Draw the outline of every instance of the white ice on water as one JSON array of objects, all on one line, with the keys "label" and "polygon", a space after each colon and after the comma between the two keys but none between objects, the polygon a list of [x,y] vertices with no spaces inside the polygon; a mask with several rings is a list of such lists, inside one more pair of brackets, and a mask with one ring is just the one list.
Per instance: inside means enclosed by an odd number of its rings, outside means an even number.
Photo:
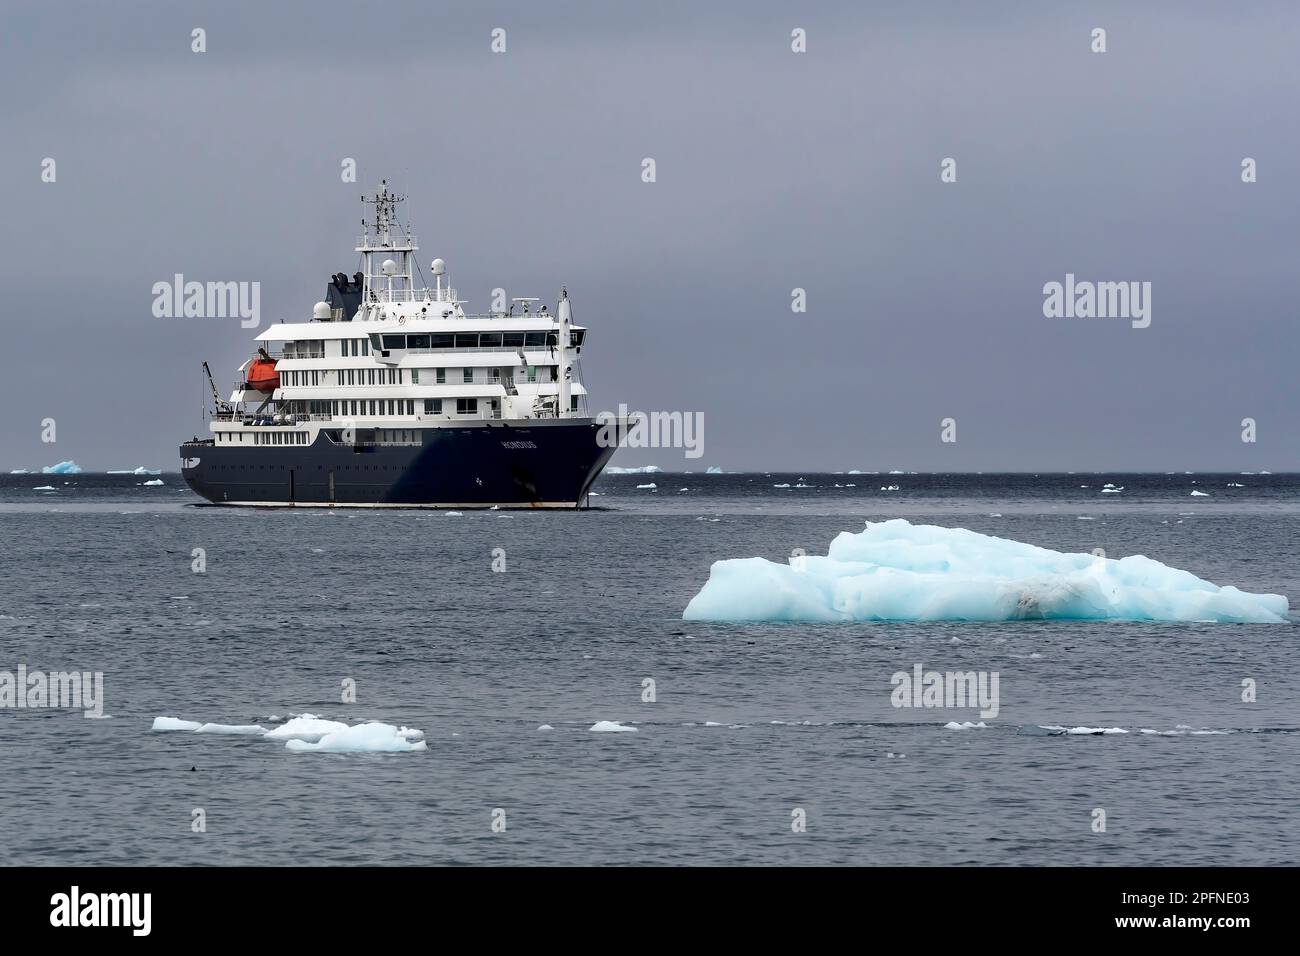
[{"label": "white ice on water", "polygon": [[715,561],[707,582],[685,608],[683,619],[723,621],[995,621],[1033,619],[1286,623],[1289,605],[1285,595],[1248,593],[1231,586],[1221,587],[1141,555],[1112,559],[1085,553],[1064,553],[964,529],[912,524],[903,518],[869,523],[861,533],[842,532],[832,541],[827,556],[805,556],[784,565],[759,557]]},{"label": "white ice on water", "polygon": [[349,753],[403,752],[424,751],[428,747],[420,732],[376,722],[351,726],[326,734],[315,742],[292,738],[285,744],[288,750],[295,752]]},{"label": "white ice on water", "polygon": [[414,752],[428,749],[422,731],[403,726],[399,727],[377,721],[352,725],[307,714],[299,714],[269,731],[259,725],[228,725],[190,721],[162,716],[155,718],[152,727],[153,731],[186,731],[199,734],[236,735],[255,736],[265,740],[284,741],[286,749],[295,752],[356,753]]},{"label": "white ice on water", "polygon": [[652,465],[631,467],[608,466],[604,469],[605,473],[617,475],[638,474],[651,474],[663,472],[661,467]]},{"label": "white ice on water", "polygon": [[589,730],[595,732],[637,732],[637,727],[624,725],[616,721],[602,720],[595,723]]}]

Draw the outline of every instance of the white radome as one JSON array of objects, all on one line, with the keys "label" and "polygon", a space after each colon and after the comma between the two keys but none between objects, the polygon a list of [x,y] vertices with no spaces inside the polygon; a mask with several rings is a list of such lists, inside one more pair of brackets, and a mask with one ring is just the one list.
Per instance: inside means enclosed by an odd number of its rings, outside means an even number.
[{"label": "white radome", "polygon": [[317,320],[329,320],[333,314],[330,305],[324,301],[318,301],[313,308],[313,318]]},{"label": "white radome", "polygon": [[446,265],[444,260],[440,258],[435,258],[431,264],[431,271],[434,276],[440,276],[445,274],[446,270]]},{"label": "white radome", "polygon": [[396,273],[397,265],[395,261],[391,259],[385,259],[381,267],[383,275],[388,276],[392,276]]}]

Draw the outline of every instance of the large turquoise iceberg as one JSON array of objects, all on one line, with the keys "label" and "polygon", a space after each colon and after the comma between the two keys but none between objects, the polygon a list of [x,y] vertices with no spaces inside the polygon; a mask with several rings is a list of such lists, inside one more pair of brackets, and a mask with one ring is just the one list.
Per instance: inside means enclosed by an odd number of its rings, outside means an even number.
[{"label": "large turquoise iceberg", "polygon": [[1284,595],[1249,593],[1230,586],[1221,587],[1141,555],[1112,559],[1085,553],[1065,553],[962,529],[912,524],[903,518],[869,523],[861,533],[842,532],[832,541],[827,556],[793,557],[789,565],[758,558],[720,560],[712,564],[709,579],[683,612],[686,620],[831,622],[844,621],[1001,621],[1029,619],[1287,623],[1288,601]]}]

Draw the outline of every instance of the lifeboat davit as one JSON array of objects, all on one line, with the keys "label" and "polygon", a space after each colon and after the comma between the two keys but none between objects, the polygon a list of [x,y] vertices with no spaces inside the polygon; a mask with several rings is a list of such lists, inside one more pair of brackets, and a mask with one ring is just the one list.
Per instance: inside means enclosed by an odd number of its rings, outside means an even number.
[{"label": "lifeboat davit", "polygon": [[253,359],[247,370],[246,379],[248,387],[257,391],[268,394],[272,393],[278,388],[280,383],[275,360],[271,359],[264,349],[259,349],[258,357]]}]

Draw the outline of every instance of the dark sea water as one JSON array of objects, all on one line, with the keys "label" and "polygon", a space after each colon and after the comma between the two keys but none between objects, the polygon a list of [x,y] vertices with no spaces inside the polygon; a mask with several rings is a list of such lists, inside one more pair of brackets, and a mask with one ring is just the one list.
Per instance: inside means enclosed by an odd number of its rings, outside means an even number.
[{"label": "dark sea water", "polygon": [[[887,516],[968,528],[1060,550],[1144,554],[1218,583],[1299,598],[1300,475],[745,475],[659,474],[602,477],[595,509],[580,513],[263,510],[199,507],[176,474],[152,488],[140,476],[7,476],[0,480],[0,669],[103,671],[107,720],[59,710],[0,710],[0,815],[9,863],[23,864],[1288,864],[1300,845],[1300,629],[1288,626],[1015,621],[997,624],[704,624],[680,618],[717,558],[822,553],[835,534]],[[296,754],[260,738],[152,732],[155,716],[242,725],[303,712],[354,721],[376,719],[425,731],[428,751],[396,754]],[[980,720],[974,712],[894,709],[889,676],[919,663],[932,670],[998,670],[1002,712],[983,729],[945,730],[947,721]],[[1043,734],[1041,725],[1127,729],[1107,735]],[[601,719],[635,725],[636,733],[591,733]],[[340,702],[343,679],[356,680],[357,703]],[[207,573],[192,573],[193,548],[205,549]],[[1257,702],[1240,700],[1245,678],[1258,682]],[[207,832],[191,832],[193,810],[204,809]],[[792,832],[794,810],[806,812],[807,833]],[[1106,811],[1106,833],[1092,832],[1095,808]],[[655,681],[656,702],[642,702],[644,679]],[[506,831],[492,832],[494,809],[505,810]],[[506,572],[491,570],[496,548],[505,549]]]}]

